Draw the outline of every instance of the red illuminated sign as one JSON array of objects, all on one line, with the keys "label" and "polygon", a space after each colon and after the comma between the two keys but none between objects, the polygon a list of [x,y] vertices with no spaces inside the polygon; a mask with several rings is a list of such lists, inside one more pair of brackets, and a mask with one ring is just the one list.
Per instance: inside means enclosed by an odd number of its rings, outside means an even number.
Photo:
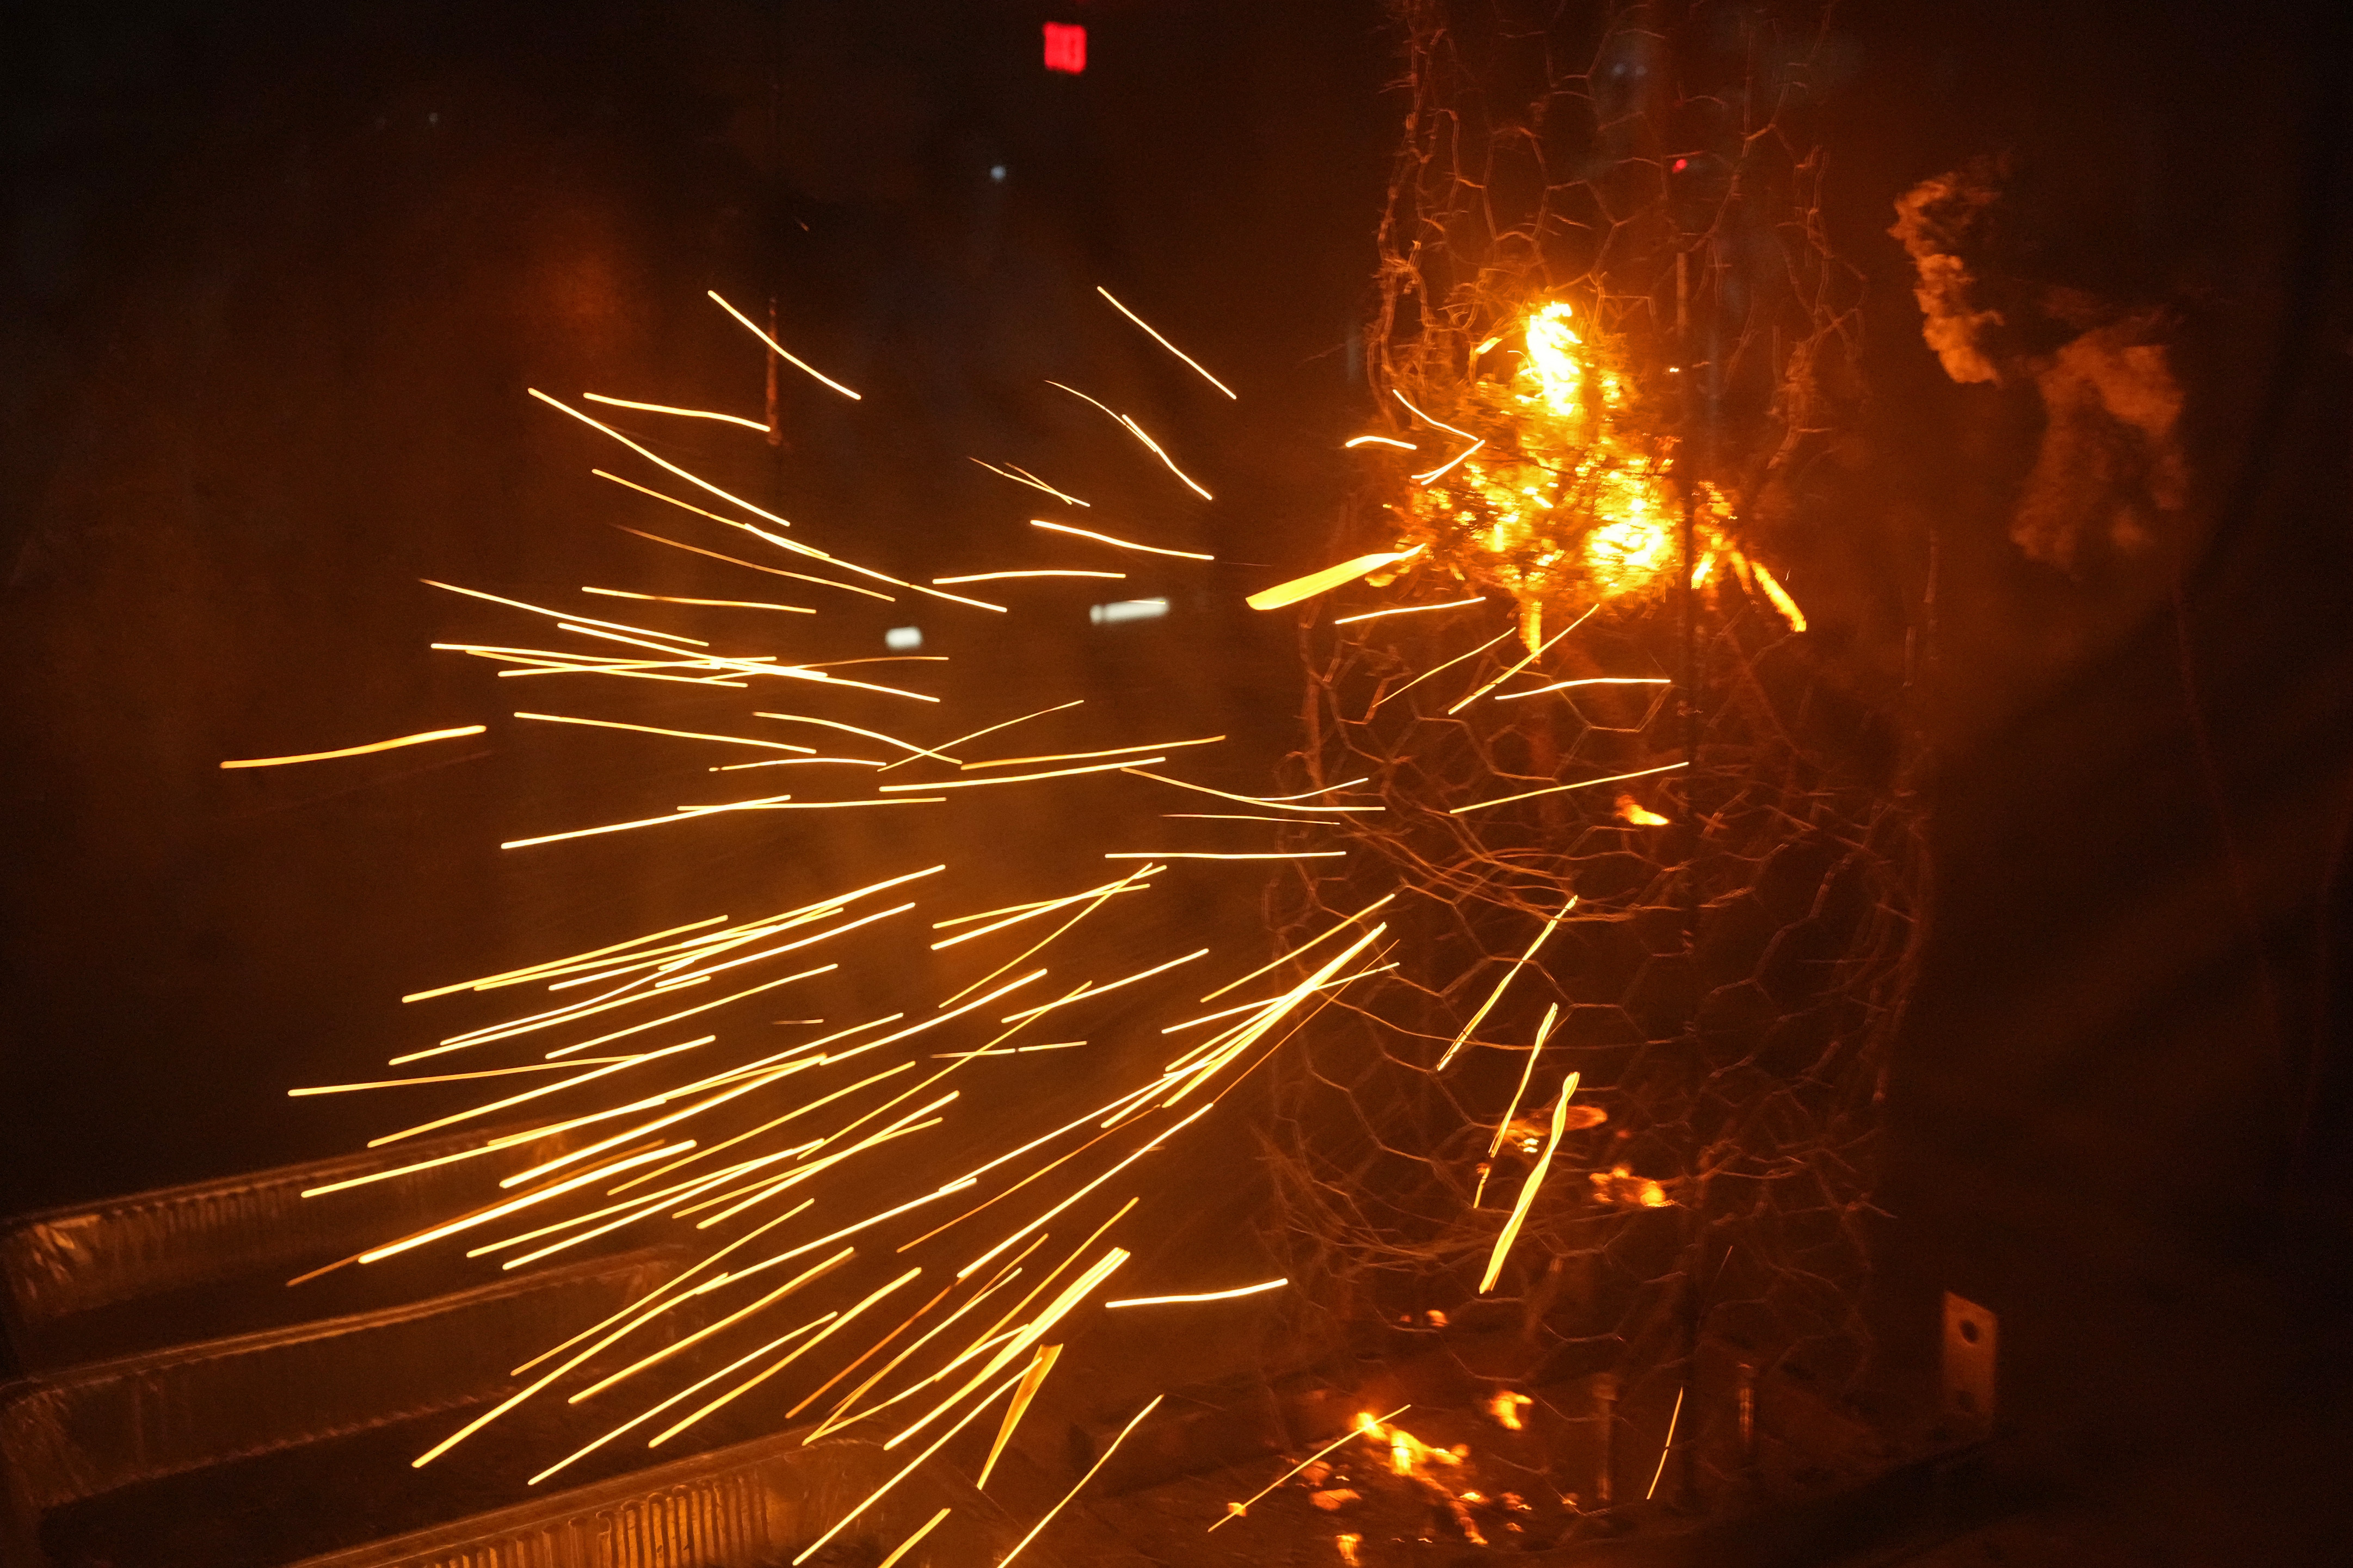
[{"label": "red illuminated sign", "polygon": [[1043,26],[1044,65],[1048,70],[1073,74],[1083,73],[1086,62],[1086,32],[1082,26],[1060,24],[1049,22]]}]

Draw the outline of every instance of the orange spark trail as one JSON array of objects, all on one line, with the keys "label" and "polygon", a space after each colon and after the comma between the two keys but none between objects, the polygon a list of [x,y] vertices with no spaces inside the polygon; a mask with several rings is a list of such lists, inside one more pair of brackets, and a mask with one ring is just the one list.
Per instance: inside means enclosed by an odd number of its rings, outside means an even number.
[{"label": "orange spark trail", "polygon": [[1679,763],[1613,775],[1563,784],[1451,808],[1450,815],[1461,815],[1467,812],[1547,795],[1674,771],[1686,767],[1688,763]]},{"label": "orange spark trail", "polygon": [[1072,526],[1042,520],[1031,519],[1030,526],[1085,538],[1115,547],[1176,558],[1209,562],[1216,559],[1213,555],[1153,546]]},{"label": "orange spark trail", "polygon": [[283,765],[365,754],[448,739],[484,733],[487,727],[476,724],[420,732],[355,746],[309,753],[252,759],[223,761],[218,765],[223,771]]},{"label": "orange spark trail", "polygon": [[1546,1143],[1525,1182],[1512,1215],[1499,1235],[1478,1291],[1482,1296],[1496,1284],[1513,1245],[1533,1205],[1564,1131],[1567,1106],[1579,1080],[1579,1073],[1568,1073],[1554,1110],[1550,1132]]},{"label": "orange spark trail", "polygon": [[[995,732],[1047,714],[1061,711],[1084,704],[1082,698],[1038,710],[964,734],[944,743],[940,752],[922,752],[945,761],[955,760],[943,753],[955,746],[987,734]],[[912,754],[887,764],[882,771],[891,771],[912,760]]]},{"label": "orange spark trail", "polygon": [[1670,678],[1586,678],[1560,681],[1546,686],[1517,692],[1504,694],[1494,699],[1499,701],[1539,695],[1572,688],[1595,685],[1669,685],[1672,683]]},{"label": "orange spark trail", "polygon": [[1082,1000],[1088,1000],[1174,968],[1207,954],[1210,950],[1205,947],[1193,952],[1105,984],[1082,989],[1056,1002],[1037,1006],[1000,1018],[999,1023],[1010,1023],[1036,1016]]},{"label": "orange spark trail", "polygon": [[1600,607],[1597,603],[1568,626],[1547,639],[1502,673],[1451,706],[1446,711],[1451,714],[1469,705],[1525,668],[1547,650],[1573,632]]},{"label": "orange spark trail", "polygon": [[1482,652],[1513,635],[1513,629],[1507,627],[1504,632],[1473,648],[1427,671],[1392,691],[1386,691],[1377,697],[1367,711],[1367,718],[1385,702],[1403,694],[1416,685]]},{"label": "orange spark trail", "polygon": [[911,1270],[879,1289],[844,1312],[820,1332],[749,1380],[669,1427],[650,1440],[648,1447],[657,1447],[687,1429],[777,1373],[860,1316],[866,1309],[920,1276],[920,1268]]},{"label": "orange spark trail", "polygon": [[[1385,807],[1370,805],[1299,806],[1265,798],[1238,795],[1145,772],[1131,766],[1127,771],[1154,781],[1240,803],[1271,806],[1275,809],[1306,814],[1385,811]],[[1314,794],[1331,793],[1325,790],[1308,792]]]},{"label": "orange spark trail", "polygon": [[850,1511],[792,1561],[792,1568],[798,1568],[864,1511],[935,1453],[974,1419],[1018,1382],[1021,1374],[1018,1373],[990,1392],[928,1448]]},{"label": "orange spark trail", "polygon": [[1106,852],[1104,859],[1134,858],[1166,860],[1261,860],[1344,857],[1345,850],[1235,853],[1216,853],[1157,849],[1145,852]]},{"label": "orange spark trail", "polygon": [[976,458],[967,459],[996,474],[1052,496],[1067,503],[1084,508],[1090,508],[1089,503],[1057,489],[1014,465],[999,468]]},{"label": "orange spark trail", "polygon": [[[878,591],[753,563],[615,523],[620,531],[649,541],[758,572],[833,588],[895,604],[895,597]],[[659,500],[725,523],[731,521],[598,469],[591,469],[594,475],[621,483]]]},{"label": "orange spark trail", "polygon": [[580,591],[587,594],[646,601],[702,606],[756,608],[790,613],[811,614],[817,613],[808,607],[765,602],[655,595],[585,585]]},{"label": "orange spark trail", "polygon": [[1010,1404],[988,1454],[975,1482],[976,1487],[984,1489],[996,1463],[1045,1378],[1058,1359],[1062,1347],[1059,1344],[1040,1345]]},{"label": "orange spark trail", "polygon": [[526,388],[531,395],[605,434],[666,470],[705,490],[780,526],[790,527],[790,522],[743,500],[659,456],[601,422],[534,388]]},{"label": "orange spark trail", "polygon": [[1049,380],[1048,384],[1088,402],[1112,417],[1161,460],[1170,472],[1205,500],[1215,500],[1209,492],[1180,469],[1164,448],[1130,416],[1111,409],[1098,400],[1064,384]]},{"label": "orange spark trail", "polygon": [[1465,1025],[1436,1065],[1434,1071],[1441,1071],[1460,1050],[1500,999],[1512,980],[1532,961],[1555,930],[1578,902],[1577,895],[1571,895],[1559,911],[1544,925],[1527,949],[1505,972],[1487,998]]},{"label": "orange spark trail", "polygon": [[1400,615],[1463,607],[1485,603],[1481,596],[1474,595],[1462,600],[1417,605],[1411,605],[1378,610],[1336,618],[1333,625],[1345,625]]},{"label": "orange spark trail", "polygon": [[1109,292],[1107,289],[1098,286],[1097,292],[1124,315],[1230,399],[1238,402],[1238,395],[1193,358],[1176,347],[1171,342]]},{"label": "orange spark trail", "polygon": [[962,769],[970,770],[1051,762],[1071,761],[1209,744],[1225,741],[1228,736],[1217,736],[1116,747],[1077,752],[997,759],[960,763]]},{"label": "orange spark trail", "polygon": [[1169,1304],[1185,1304],[1231,1300],[1266,1292],[1284,1287],[1290,1282],[1284,1278],[1220,1291],[1161,1296],[1105,1301],[1106,1310]]},{"label": "orange spark trail", "polygon": [[737,1369],[788,1342],[793,1339],[834,1319],[835,1313],[828,1312],[759,1347],[587,1444],[562,1460],[529,1479],[526,1485],[535,1485],[560,1471]]},{"label": "orange spark trail", "polygon": [[[881,793],[909,792],[976,787],[1127,770],[1130,764],[1120,761],[1039,773],[967,779],[955,779],[925,783],[878,785]],[[1144,762],[1161,762],[1166,759],[1155,756],[1139,759]]]},{"label": "orange spark trail", "polygon": [[[862,400],[860,395],[819,372],[782,347],[776,340],[713,290],[707,290],[707,295],[758,338],[777,355],[830,388],[853,400]],[[765,430],[765,425],[757,427]]]},{"label": "orange spark trail", "polygon": [[1166,1395],[1155,1395],[1122,1430],[1079,1481],[1001,1561],[998,1568],[1007,1568],[1014,1560],[1078,1494],[1083,1488],[1110,1459],[1120,1445],[1156,1407]]},{"label": "orange spark trail", "polygon": [[837,1268],[855,1254],[855,1248],[846,1247],[765,1296],[684,1338],[654,1352],[626,1367],[568,1396],[567,1403],[575,1405],[685,1350]]},{"label": "orange spark trail", "polygon": [[888,735],[842,722],[805,715],[760,711],[755,716],[783,721],[792,721],[814,724],[882,742],[914,755],[929,756],[944,763],[955,763],[956,758]]},{"label": "orange spark trail", "polygon": [[1422,545],[1406,551],[1368,553],[1250,595],[1245,602],[1250,608],[1264,611],[1283,607],[1310,598],[1388,565],[1403,562],[1420,552]]},{"label": "orange spark trail", "polygon": [[813,748],[793,744],[704,732],[689,731],[617,721],[519,711],[512,716],[521,719],[621,730],[812,754]]},{"label": "orange spark trail", "polygon": [[1113,572],[1069,569],[1038,569],[1000,571],[950,576],[935,577],[931,580],[935,584],[959,584],[1011,579],[1041,578],[1072,578],[1124,579],[1125,574]]},{"label": "orange spark trail", "polygon": [[[561,624],[567,618],[586,623],[589,626],[635,634],[639,637],[657,639],[662,645],[684,643],[698,647],[708,647],[709,644],[703,640],[622,623],[617,623],[579,616],[573,612],[554,610],[522,601],[431,579],[419,579],[427,584],[456,594],[554,618]],[[684,650],[674,647],[661,646],[658,651],[682,655]],[[624,641],[628,638],[611,638]]]},{"label": "orange spark trail", "polygon": [[1204,995],[1200,1000],[1206,1003],[1271,971],[1362,920],[1366,916],[1391,902],[1398,894],[1393,891],[1345,918],[1325,931],[1259,968]]},{"label": "orange spark trail", "polygon": [[618,407],[697,418],[722,421],[765,433],[770,428],[765,423],[723,413],[653,404],[613,397],[584,391],[584,399]]},{"label": "orange spark trail", "polygon": [[935,1512],[932,1518],[920,1527],[878,1564],[878,1568],[893,1568],[942,1521],[953,1511],[952,1508],[944,1507]]},{"label": "orange spark trail", "polygon": [[[1314,1453],[1241,1504],[1229,1504],[1229,1512],[1208,1528],[1211,1532],[1231,1520],[1245,1516],[1249,1507],[1271,1493],[1320,1458],[1359,1436],[1364,1429],[1361,1425]],[[1375,1426],[1386,1423],[1412,1406],[1408,1403],[1373,1420]]]}]

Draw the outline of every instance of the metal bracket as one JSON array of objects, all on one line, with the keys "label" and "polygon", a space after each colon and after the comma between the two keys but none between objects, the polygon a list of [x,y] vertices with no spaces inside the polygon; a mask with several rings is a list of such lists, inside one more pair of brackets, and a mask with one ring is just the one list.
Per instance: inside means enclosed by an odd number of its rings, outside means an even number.
[{"label": "metal bracket", "polygon": [[1940,1419],[1948,1428],[1973,1437],[1990,1435],[1996,1413],[1999,1322],[1995,1313],[1948,1290],[1943,1298]]}]

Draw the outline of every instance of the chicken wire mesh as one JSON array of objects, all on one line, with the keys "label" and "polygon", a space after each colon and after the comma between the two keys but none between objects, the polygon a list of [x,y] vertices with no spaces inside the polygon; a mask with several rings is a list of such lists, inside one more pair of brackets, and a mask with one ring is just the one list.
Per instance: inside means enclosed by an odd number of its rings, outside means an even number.
[{"label": "chicken wire mesh", "polygon": [[[1383,808],[1342,816],[1346,858],[1305,858],[1271,896],[1277,927],[1303,938],[1385,899],[1379,973],[1349,987],[1275,1064],[1268,1152],[1305,1338],[1432,1330],[1461,1368],[1497,1391],[1530,1387],[1573,1422],[1683,1404],[1681,1490],[1711,1486],[1737,1396],[1698,1369],[1743,1363],[1841,1392],[1860,1377],[1871,1348],[1861,1311],[1882,1064],[1913,977],[1925,876],[1903,715],[1839,680],[1802,637],[1803,611],[1765,564],[1806,521],[1792,481],[1856,407],[1860,279],[1823,242],[1809,115],[1827,34],[1820,12],[1755,6],[1603,7],[1400,0],[1409,112],[1384,220],[1367,365],[1388,424],[1334,553],[1397,544],[1381,604],[1302,616],[1305,739],[1293,787]],[[1620,1404],[1563,1393],[1600,1373]]]}]

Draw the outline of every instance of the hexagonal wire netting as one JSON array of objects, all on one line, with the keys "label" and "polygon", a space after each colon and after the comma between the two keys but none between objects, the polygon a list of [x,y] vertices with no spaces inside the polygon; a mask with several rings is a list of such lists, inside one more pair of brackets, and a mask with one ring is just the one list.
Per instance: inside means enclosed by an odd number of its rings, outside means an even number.
[{"label": "hexagonal wire netting", "polygon": [[[1398,0],[1411,100],[1385,219],[1370,371],[1398,439],[1341,526],[1335,556],[1417,538],[1431,548],[1398,570],[1429,613],[1302,621],[1307,739],[1292,787],[1356,786],[1386,810],[1347,817],[1345,859],[1304,858],[1271,896],[1277,925],[1303,940],[1390,893],[1377,975],[1351,986],[1278,1060],[1270,1151],[1305,1337],[1352,1333],[1409,1352],[1413,1334],[1491,1391],[1527,1389],[1567,1426],[1650,1412],[1644,1474],[1670,1405],[1683,1406],[1672,1490],[1704,1498],[1735,1465],[1740,1366],[1849,1387],[1870,1349],[1859,1310],[1883,1060],[1915,970],[1924,868],[1901,718],[1841,688],[1735,551],[1768,554],[1798,516],[1789,482],[1855,404],[1858,277],[1829,253],[1815,216],[1820,162],[1805,132],[1824,18],[1760,6],[1556,8],[1513,0]],[[1559,300],[1627,384],[1611,459],[1583,443],[1567,460],[1641,472],[1683,507],[1671,567],[1638,591],[1529,569],[1472,547],[1493,518],[1465,491],[1455,531],[1416,529],[1448,480],[1409,472],[1449,431],[1532,459],[1500,384],[1516,322]],[[1548,545],[1570,552],[1598,520],[1557,471]],[[1559,1142],[1491,1290],[1479,1289],[1533,1168]],[[1504,700],[1540,679],[1599,683]],[[1495,591],[1518,600],[1519,626],[1495,626]],[[1591,1474],[1554,1476],[1562,1489],[1592,1489]],[[1440,608],[1483,589],[1486,607]]]}]

